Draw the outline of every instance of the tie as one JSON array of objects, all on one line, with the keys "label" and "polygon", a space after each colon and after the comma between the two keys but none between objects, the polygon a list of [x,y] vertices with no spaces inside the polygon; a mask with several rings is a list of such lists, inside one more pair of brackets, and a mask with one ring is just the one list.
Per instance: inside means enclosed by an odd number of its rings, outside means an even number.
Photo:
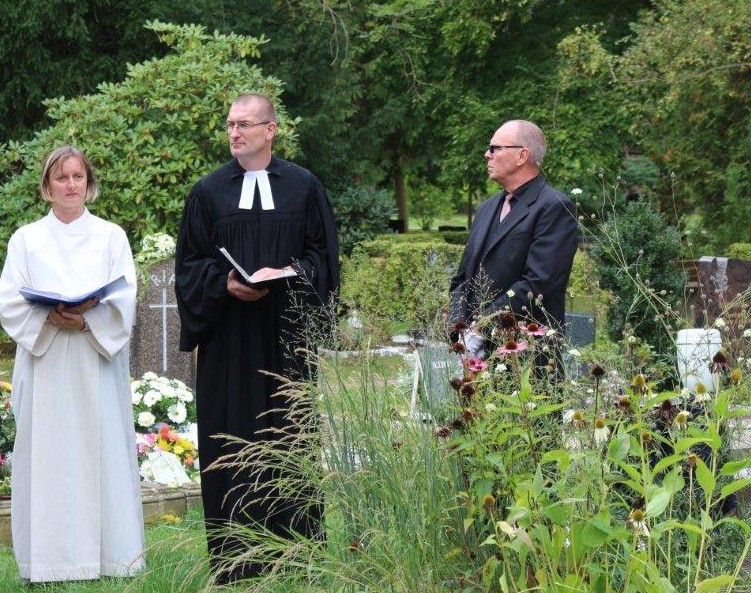
[{"label": "tie", "polygon": [[513,194],[508,193],[505,198],[501,211],[500,216],[500,222],[507,216],[511,209],[511,202],[513,198]]}]

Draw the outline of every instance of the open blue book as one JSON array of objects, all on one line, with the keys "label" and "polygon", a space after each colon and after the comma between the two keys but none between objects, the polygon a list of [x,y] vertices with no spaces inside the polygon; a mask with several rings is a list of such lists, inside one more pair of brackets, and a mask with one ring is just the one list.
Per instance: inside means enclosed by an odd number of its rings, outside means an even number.
[{"label": "open blue book", "polygon": [[108,295],[128,285],[124,276],[121,276],[116,279],[97,289],[88,293],[76,296],[69,296],[56,293],[37,290],[27,287],[23,287],[19,290],[19,294],[25,298],[28,302],[50,305],[56,305],[61,303],[67,306],[76,306],[96,296],[100,301]]}]

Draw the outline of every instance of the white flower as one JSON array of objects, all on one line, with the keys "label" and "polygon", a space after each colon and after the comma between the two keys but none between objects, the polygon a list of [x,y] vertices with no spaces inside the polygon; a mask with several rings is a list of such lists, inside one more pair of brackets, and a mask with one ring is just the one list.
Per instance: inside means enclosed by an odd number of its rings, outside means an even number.
[{"label": "white flower", "polygon": [[688,422],[691,416],[687,410],[681,410],[675,415],[674,423],[679,430],[686,430],[687,426],[688,426]]},{"label": "white flower", "polygon": [[581,352],[574,348],[573,348],[568,351],[568,354],[571,356],[577,357],[581,356]]},{"label": "white flower", "polygon": [[715,321],[713,325],[718,329],[722,329],[726,327],[726,324],[724,320],[720,317],[718,317]]},{"label": "white flower", "polygon": [[132,383],[131,387],[132,401],[132,406],[136,406],[140,404],[142,399],[142,394]]},{"label": "white flower", "polygon": [[499,363],[495,368],[495,372],[499,374],[502,373],[506,372],[508,368],[507,365],[503,364],[504,363]]},{"label": "white flower", "polygon": [[187,416],[187,410],[182,402],[179,402],[168,407],[167,412],[168,418],[177,424],[184,422]]},{"label": "white flower", "polygon": [[158,390],[152,389],[146,393],[143,397],[143,402],[146,406],[151,407],[162,399],[162,395]]},{"label": "white flower", "polygon": [[606,442],[610,434],[610,430],[602,418],[596,418],[594,424],[594,440],[596,445],[600,445]]},{"label": "white flower", "polygon": [[515,292],[513,290],[509,289],[506,293],[506,294],[509,298],[513,298],[515,296]]},{"label": "white flower", "polygon": [[746,328],[743,332],[743,337],[746,338],[751,338],[751,328],[747,329]]},{"label": "white flower", "polygon": [[572,194],[570,195],[579,195],[583,193],[583,190],[577,187],[578,188],[573,188],[570,193]]},{"label": "white flower", "polygon": [[142,378],[142,381],[151,381],[155,380],[159,378],[154,372],[145,372]]},{"label": "white flower", "polygon": [[485,406],[485,411],[489,413],[491,412],[495,412],[497,409],[496,405],[492,403],[487,403]]},{"label": "white flower", "polygon": [[149,428],[155,423],[156,419],[154,415],[151,412],[146,411],[139,413],[137,420],[138,425],[144,428]]}]

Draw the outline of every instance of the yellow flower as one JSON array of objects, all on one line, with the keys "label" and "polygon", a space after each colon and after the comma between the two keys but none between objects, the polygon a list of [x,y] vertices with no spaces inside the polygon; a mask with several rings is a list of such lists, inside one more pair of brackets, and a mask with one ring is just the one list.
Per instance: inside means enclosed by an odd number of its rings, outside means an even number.
[{"label": "yellow flower", "polygon": [[12,391],[12,384],[6,381],[0,381],[0,389],[4,390],[5,391]]},{"label": "yellow flower", "polygon": [[176,524],[182,522],[181,518],[173,514],[169,513],[165,514],[162,518],[164,522],[169,523]]},{"label": "yellow flower", "polygon": [[191,451],[195,448],[194,445],[190,440],[180,437],[177,442],[177,446],[178,444],[183,450],[187,451]]},{"label": "yellow flower", "polygon": [[176,444],[173,449],[173,453],[178,456],[185,452],[185,449],[181,446],[178,444]]}]

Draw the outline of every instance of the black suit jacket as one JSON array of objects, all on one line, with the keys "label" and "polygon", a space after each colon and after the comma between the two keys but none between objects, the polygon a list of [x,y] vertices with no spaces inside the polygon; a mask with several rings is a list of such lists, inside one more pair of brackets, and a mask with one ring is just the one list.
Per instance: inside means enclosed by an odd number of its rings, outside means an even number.
[{"label": "black suit jacket", "polygon": [[[505,198],[506,192],[499,193],[480,204],[471,228],[467,244],[457,272],[450,284],[451,303],[449,320],[451,324],[461,321],[470,322],[483,315],[510,308],[517,317],[528,319],[563,330],[565,311],[565,293],[578,243],[577,223],[574,205],[568,197],[545,182],[542,176],[537,176],[515,192],[516,203],[503,221],[499,222],[500,204]],[[542,294],[539,305],[534,301]],[[529,293],[534,297],[530,302]]]}]

